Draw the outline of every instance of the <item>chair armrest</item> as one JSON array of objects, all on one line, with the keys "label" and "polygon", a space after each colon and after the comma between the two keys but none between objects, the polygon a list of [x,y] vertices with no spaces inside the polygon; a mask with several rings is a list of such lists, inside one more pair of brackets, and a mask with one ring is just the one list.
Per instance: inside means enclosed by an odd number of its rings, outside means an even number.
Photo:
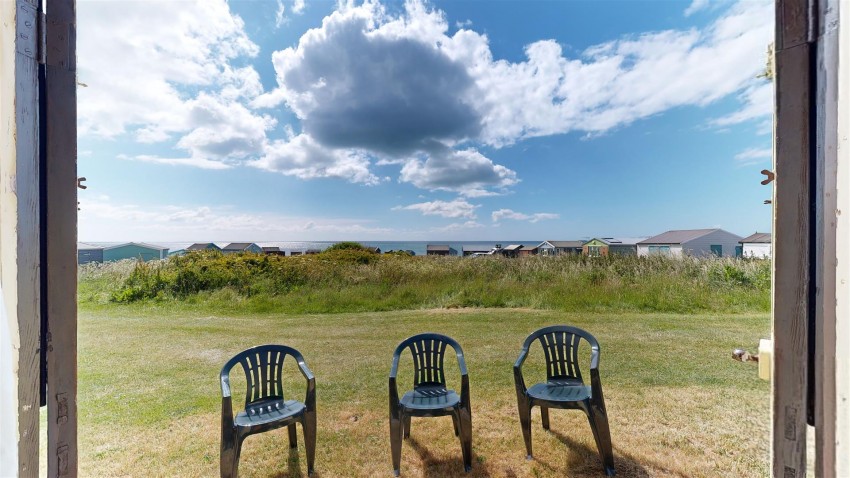
[{"label": "chair armrest", "polygon": [[468,376],[467,366],[465,360],[464,353],[460,350],[456,349],[456,354],[460,371],[461,376],[464,377]]},{"label": "chair armrest", "polygon": [[229,379],[229,375],[223,372],[220,376],[220,382],[222,394],[222,398],[231,398],[231,392]]},{"label": "chair armrest", "polygon": [[312,372],[306,364],[303,358],[297,358],[298,367],[302,374],[308,382],[316,380]]},{"label": "chair armrest", "polygon": [[514,365],[514,375],[516,388],[518,394],[525,394],[526,390],[524,379],[522,372],[522,366],[527,357],[528,353],[528,349],[523,347],[518,358]]},{"label": "chair armrest", "polygon": [[528,355],[529,349],[524,347],[521,351],[519,356],[517,360],[514,365],[515,370],[516,369],[521,369],[522,366]]},{"label": "chair armrest", "polygon": [[598,370],[600,354],[599,346],[591,346],[591,359],[590,370]]}]

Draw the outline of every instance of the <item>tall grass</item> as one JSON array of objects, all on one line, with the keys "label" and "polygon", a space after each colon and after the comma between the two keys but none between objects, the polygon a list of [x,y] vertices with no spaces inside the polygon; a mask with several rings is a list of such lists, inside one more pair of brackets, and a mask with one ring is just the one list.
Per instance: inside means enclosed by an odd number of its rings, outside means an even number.
[{"label": "tall grass", "polygon": [[80,302],[83,306],[109,303],[178,304],[197,307],[258,312],[315,313],[361,312],[430,308],[484,307],[518,307],[572,311],[644,311],[690,313],[707,311],[726,312],[763,312],[769,310],[770,261],[721,258],[683,258],[618,256],[589,258],[580,256],[505,258],[414,257],[403,255],[379,255],[357,250],[335,250],[312,256],[281,257],[250,254],[225,255],[215,252],[201,252],[149,263],[121,262],[80,268]]}]

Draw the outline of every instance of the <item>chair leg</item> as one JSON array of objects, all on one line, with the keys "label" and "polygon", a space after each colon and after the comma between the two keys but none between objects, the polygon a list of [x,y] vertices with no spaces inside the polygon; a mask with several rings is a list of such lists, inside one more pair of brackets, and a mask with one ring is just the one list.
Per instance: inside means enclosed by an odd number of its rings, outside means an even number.
[{"label": "chair leg", "polygon": [[229,463],[226,464],[227,468],[225,468],[224,458],[222,458],[221,469],[221,473],[222,477],[233,478],[238,478],[238,471],[241,449],[245,437],[236,437],[235,445],[230,454],[230,458]]},{"label": "chair leg", "polygon": [[531,423],[531,407],[526,398],[518,401],[518,407],[522,432],[527,452],[527,459],[532,459],[532,446]]},{"label": "chair leg", "polygon": [[466,408],[460,408],[457,413],[459,415],[460,427],[460,438],[465,472],[469,472],[472,468],[472,432],[471,411]]},{"label": "chair leg", "polygon": [[[302,423],[302,427],[304,435],[305,447],[307,462],[308,476],[314,474],[314,468],[317,433],[317,428],[316,411],[309,411],[305,413],[304,420]],[[291,425],[290,430],[294,431],[294,425]],[[295,437],[292,433],[291,437]]]},{"label": "chair leg", "polygon": [[234,430],[223,430],[220,451],[220,474],[221,478],[237,478],[238,468],[238,463],[241,445],[241,441]]},{"label": "chair leg", "polygon": [[542,425],[543,429],[548,430],[550,430],[549,411],[548,407],[542,407],[541,405],[541,413]]},{"label": "chair leg", "polygon": [[402,442],[402,422],[403,416],[396,416],[390,415],[390,433],[391,451],[394,474],[395,476],[399,476],[400,472],[400,465]]},{"label": "chair leg", "polygon": [[590,404],[587,411],[588,418],[604,469],[607,476],[614,476],[615,472],[610,431],[607,416],[603,408]]},{"label": "chair leg", "polygon": [[296,425],[297,424],[293,423],[288,426],[288,432],[290,447],[291,450],[297,448],[297,440]]},{"label": "chair leg", "polygon": [[452,413],[451,417],[452,417],[455,436],[459,437],[460,435],[460,423],[458,415]]},{"label": "chair leg", "polygon": [[403,438],[405,439],[409,438],[410,434],[411,426],[411,416],[409,415],[405,415],[403,421]]}]

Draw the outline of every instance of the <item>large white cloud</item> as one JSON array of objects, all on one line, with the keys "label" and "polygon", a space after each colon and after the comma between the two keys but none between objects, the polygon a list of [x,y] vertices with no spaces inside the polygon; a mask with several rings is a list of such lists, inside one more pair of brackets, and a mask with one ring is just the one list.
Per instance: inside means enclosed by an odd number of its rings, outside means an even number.
[{"label": "large white cloud", "polygon": [[[578,132],[597,135],[677,107],[708,104],[736,94],[743,107],[711,122],[715,127],[763,119],[770,115],[771,86],[754,78],[763,68],[766,47],[773,35],[772,2],[742,1],[731,5],[707,28],[650,32],[624,37],[591,47],[578,55],[567,55],[555,40],[541,40],[525,46],[525,60],[513,62],[493,57],[488,36],[465,27],[452,33],[445,15],[416,0],[406,2],[402,14],[392,15],[379,3],[370,1],[358,6],[346,2],[292,46],[272,54],[278,86],[265,94],[256,69],[246,65],[260,50],[246,35],[243,21],[230,10],[225,0],[196,0],[176,2],[146,1],[80,3],[80,80],[89,86],[80,90],[80,135],[116,136],[130,133],[137,141],[168,144],[186,152],[186,158],[128,154],[142,160],[220,168],[246,163],[301,178],[333,177],[370,185],[379,182],[371,169],[373,161],[402,164],[399,180],[423,189],[455,191],[471,198],[499,193],[518,181],[516,173],[479,153],[480,146],[502,147],[532,137]],[[256,109],[285,105],[300,118],[299,134],[283,139],[270,138],[276,122]],[[691,13],[706,6],[696,0],[687,11]],[[291,12],[301,13],[304,4],[296,0]]]},{"label": "large white cloud", "polygon": [[274,126],[272,118],[252,112],[244,105],[262,92],[259,74],[251,67],[238,64],[256,56],[260,49],[245,34],[243,21],[232,13],[224,0],[164,1],[145,1],[99,2],[79,2],[79,79],[88,86],[79,90],[79,131],[81,136],[89,135],[113,138],[129,132],[137,142],[170,144],[187,151],[189,157],[182,161],[166,159],[160,162],[174,164],[207,165],[213,161],[232,161],[260,153],[264,147],[266,132]]},{"label": "large white cloud", "polygon": [[[541,40],[525,46],[526,59],[515,63],[493,57],[487,35],[463,28],[450,35],[445,14],[410,0],[399,15],[390,15],[380,3],[343,4],[318,27],[303,34],[298,44],[272,54],[279,86],[253,101],[256,107],[273,107],[284,104],[299,116],[304,132],[324,148],[357,149],[382,158],[420,157],[405,162],[400,179],[421,188],[492,194],[488,187],[504,187],[516,182],[516,173],[477,154],[468,154],[470,145],[479,144],[501,147],[532,137],[577,132],[597,135],[680,106],[703,106],[737,93],[744,104],[742,110],[717,120],[717,124],[755,119],[769,114],[769,89],[755,78],[763,67],[766,49],[773,36],[772,3],[758,0],[734,3],[705,29],[668,30],[629,36],[591,47],[572,59],[555,40]],[[703,2],[694,2],[688,13],[704,8]]]},{"label": "large white cloud", "polygon": [[353,150],[342,150],[327,148],[314,141],[309,135],[301,134],[285,140],[277,140],[272,142],[267,146],[264,156],[258,160],[250,163],[255,167],[304,179],[310,179],[331,177],[346,179],[356,183],[377,184],[379,180],[369,169],[370,162],[363,153]]},{"label": "large white cloud", "polygon": [[476,197],[487,195],[488,188],[504,188],[515,184],[518,180],[515,172],[503,166],[494,163],[474,149],[468,149],[459,151],[449,150],[439,151],[423,160],[415,159],[408,161],[402,168],[400,178],[401,182],[408,182],[422,189],[454,191],[470,197]]}]

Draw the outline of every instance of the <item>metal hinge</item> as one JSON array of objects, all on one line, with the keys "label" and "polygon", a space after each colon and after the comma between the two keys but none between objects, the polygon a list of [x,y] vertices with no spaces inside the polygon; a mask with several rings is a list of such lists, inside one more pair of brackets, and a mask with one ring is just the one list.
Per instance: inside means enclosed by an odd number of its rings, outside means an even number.
[{"label": "metal hinge", "polygon": [[75,59],[70,54],[70,42],[74,39],[75,31],[74,27],[71,23],[57,21],[42,12],[37,12],[37,53],[34,57],[39,64],[57,67],[67,70],[75,70]]},{"label": "metal hinge", "polygon": [[15,41],[16,51],[32,59],[37,59],[38,47],[39,44],[38,9],[34,6],[27,3],[20,3],[16,13],[16,37]]}]

